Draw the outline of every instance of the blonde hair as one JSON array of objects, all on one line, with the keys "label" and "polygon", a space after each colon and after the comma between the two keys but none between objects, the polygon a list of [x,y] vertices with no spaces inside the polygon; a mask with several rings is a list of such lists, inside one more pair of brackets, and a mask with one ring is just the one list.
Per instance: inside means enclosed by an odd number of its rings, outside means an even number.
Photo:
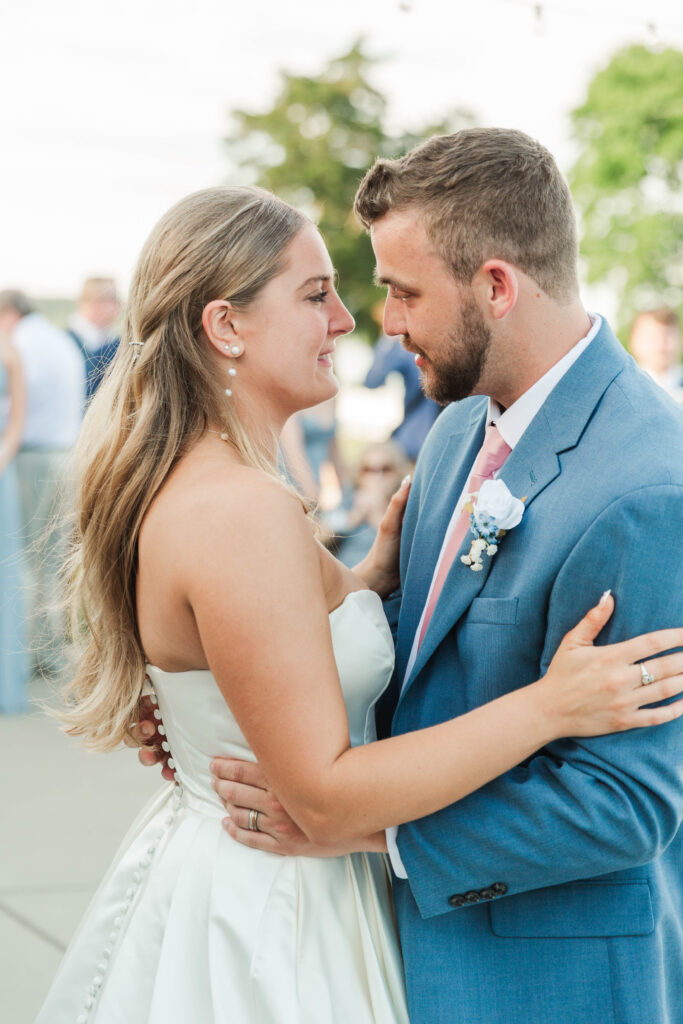
[{"label": "blonde hair", "polygon": [[520,131],[497,128],[470,128],[448,135],[432,137],[397,160],[380,159],[368,170],[357,191],[354,210],[366,229],[389,212],[413,208],[423,214],[425,230],[457,281],[467,284],[487,258],[500,258],[514,264],[535,280],[548,295],[561,302],[571,298],[578,293],[577,261],[578,251],[576,222],[570,191],[551,154],[541,144]]},{"label": "blonde hair", "polygon": [[137,544],[141,524],[150,504],[177,462],[205,432],[209,423],[219,423],[243,461],[277,478],[277,470],[240,423],[203,350],[200,335],[202,311],[209,301],[223,298],[244,309],[284,267],[286,247],[307,221],[302,214],[269,193],[256,188],[224,187],[203,190],[180,201],[159,221],[143,248],[132,283],[121,344],[109,372],[88,408],[73,458],[77,484],[74,547],[66,572],[74,633],[85,637],[73,680],[66,689],[67,707],[57,713],[67,733],[82,737],[86,747],[112,749],[128,736],[145,680],[145,660],[138,629],[136,611]]}]

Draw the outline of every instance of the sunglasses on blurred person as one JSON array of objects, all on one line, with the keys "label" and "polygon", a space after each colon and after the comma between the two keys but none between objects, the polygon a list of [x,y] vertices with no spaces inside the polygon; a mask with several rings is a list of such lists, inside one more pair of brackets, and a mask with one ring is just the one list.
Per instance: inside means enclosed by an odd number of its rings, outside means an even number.
[{"label": "sunglasses on blurred person", "polygon": [[383,464],[379,465],[363,465],[359,468],[361,473],[385,473],[396,472],[398,467],[393,464]]}]

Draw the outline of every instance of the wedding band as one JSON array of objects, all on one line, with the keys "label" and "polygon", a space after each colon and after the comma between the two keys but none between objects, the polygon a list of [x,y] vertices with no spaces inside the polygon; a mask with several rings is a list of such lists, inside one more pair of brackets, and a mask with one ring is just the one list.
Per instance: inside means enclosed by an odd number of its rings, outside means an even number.
[{"label": "wedding band", "polygon": [[260,831],[258,824],[258,816],[260,812],[252,809],[249,813],[249,819],[248,826],[249,830],[256,831]]},{"label": "wedding band", "polygon": [[641,685],[645,686],[651,684],[655,682],[655,678],[647,669],[644,663],[640,663],[641,681]]}]

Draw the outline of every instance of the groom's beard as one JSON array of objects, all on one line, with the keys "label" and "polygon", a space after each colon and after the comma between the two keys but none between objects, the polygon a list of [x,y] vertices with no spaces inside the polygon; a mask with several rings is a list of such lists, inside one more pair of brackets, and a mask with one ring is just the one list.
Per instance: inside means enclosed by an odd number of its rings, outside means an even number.
[{"label": "groom's beard", "polygon": [[473,394],[481,378],[490,349],[491,332],[473,298],[464,300],[459,313],[459,320],[445,341],[443,354],[436,357],[428,357],[429,365],[421,377],[421,385],[426,396],[442,405],[461,400]]}]

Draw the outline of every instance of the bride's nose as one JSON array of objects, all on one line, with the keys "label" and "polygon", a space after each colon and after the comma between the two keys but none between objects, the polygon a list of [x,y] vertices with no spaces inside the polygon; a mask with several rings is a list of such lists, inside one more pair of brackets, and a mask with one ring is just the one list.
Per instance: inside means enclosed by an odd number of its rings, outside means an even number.
[{"label": "bride's nose", "polygon": [[329,329],[330,335],[339,336],[347,334],[354,330],[355,326],[355,320],[338,296],[335,296],[336,304],[334,309],[330,318]]}]

